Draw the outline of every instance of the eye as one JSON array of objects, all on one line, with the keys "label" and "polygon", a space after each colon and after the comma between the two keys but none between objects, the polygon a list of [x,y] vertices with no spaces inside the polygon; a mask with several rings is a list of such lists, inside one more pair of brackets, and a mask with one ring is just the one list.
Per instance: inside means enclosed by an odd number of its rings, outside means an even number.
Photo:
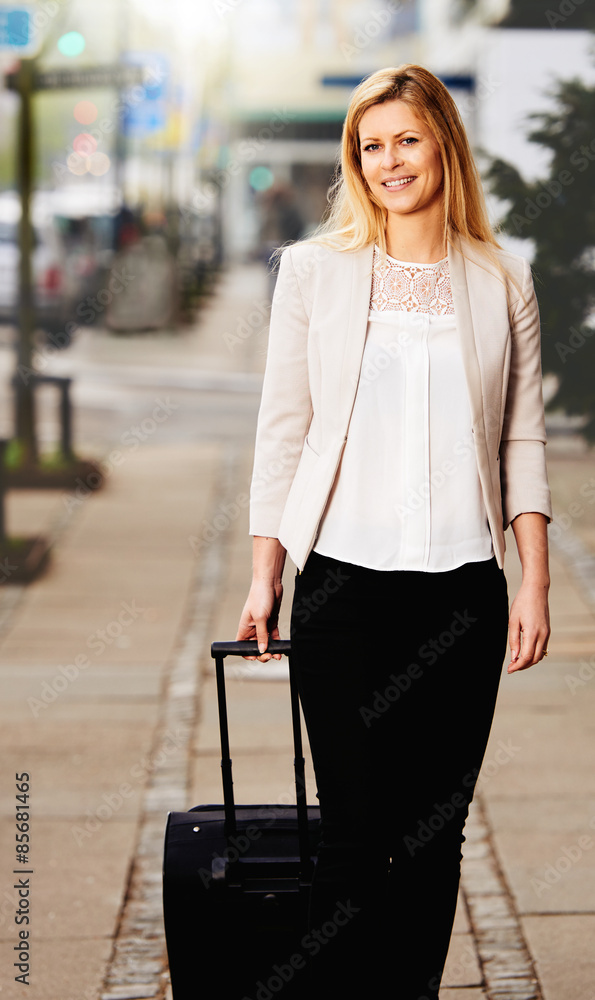
[{"label": "eye", "polygon": [[410,144],[414,144],[418,142],[419,141],[417,138],[413,137],[405,137],[402,141],[405,143]]},{"label": "eye", "polygon": [[370,144],[364,146],[364,151],[371,151],[375,150],[379,148],[379,144],[374,143],[370,143]]}]

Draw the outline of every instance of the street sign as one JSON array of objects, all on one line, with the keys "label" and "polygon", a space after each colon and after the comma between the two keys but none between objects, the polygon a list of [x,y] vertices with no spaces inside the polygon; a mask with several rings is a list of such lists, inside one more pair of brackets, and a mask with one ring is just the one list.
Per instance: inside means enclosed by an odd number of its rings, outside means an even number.
[{"label": "street sign", "polygon": [[[123,66],[118,64],[104,66],[73,68],[58,68],[35,72],[33,76],[33,90],[54,90],[91,87],[114,87],[118,89],[145,83],[147,69],[137,66]],[[7,89],[19,90],[18,72],[9,74],[5,77]]]},{"label": "street sign", "polygon": [[122,122],[122,130],[124,135],[136,138],[141,138],[165,128],[167,121],[167,109],[164,101],[155,101],[153,102],[142,102],[136,106],[127,106]]},{"label": "street sign", "polygon": [[47,90],[92,87],[110,87],[121,88],[143,83],[145,77],[143,68],[134,66],[124,66],[117,64],[104,66],[44,70],[34,75],[34,90]]},{"label": "street sign", "polygon": [[23,7],[11,9],[0,7],[0,50],[7,51],[17,51],[21,52],[29,47],[32,40],[33,26],[31,9]]},{"label": "street sign", "polygon": [[124,53],[125,63],[132,67],[146,66],[151,68],[153,79],[145,85],[145,94],[142,101],[133,100],[127,101],[122,121],[122,133],[130,137],[141,138],[163,130],[167,123],[167,107],[166,96],[171,76],[169,59],[161,53],[153,51],[136,51]]}]

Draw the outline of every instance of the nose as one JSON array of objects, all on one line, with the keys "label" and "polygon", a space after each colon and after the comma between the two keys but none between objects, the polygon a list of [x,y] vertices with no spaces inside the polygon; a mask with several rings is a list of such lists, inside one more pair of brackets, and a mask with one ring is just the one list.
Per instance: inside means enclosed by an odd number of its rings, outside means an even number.
[{"label": "nose", "polygon": [[402,163],[402,155],[398,145],[387,144],[385,147],[382,159],[382,168],[389,170],[401,163]]}]

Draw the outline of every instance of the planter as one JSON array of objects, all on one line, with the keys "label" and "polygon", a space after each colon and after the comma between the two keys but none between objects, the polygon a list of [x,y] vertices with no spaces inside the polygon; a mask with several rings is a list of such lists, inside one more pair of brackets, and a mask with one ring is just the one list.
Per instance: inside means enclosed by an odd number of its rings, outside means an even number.
[{"label": "planter", "polygon": [[45,467],[41,465],[27,466],[11,469],[5,469],[5,482],[6,488],[36,489],[40,488],[72,490],[81,487],[94,490],[99,488],[103,482],[103,476],[98,464],[92,461],[79,460],[67,466]]},{"label": "planter", "polygon": [[31,581],[45,569],[49,558],[50,546],[48,540],[40,535],[29,538],[0,540],[0,585],[7,583],[23,583]]}]

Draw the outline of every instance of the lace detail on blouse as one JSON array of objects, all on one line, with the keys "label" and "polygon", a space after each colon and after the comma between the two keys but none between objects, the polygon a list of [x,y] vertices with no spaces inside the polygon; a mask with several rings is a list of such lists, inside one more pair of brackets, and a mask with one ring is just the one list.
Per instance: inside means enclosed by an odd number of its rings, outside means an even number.
[{"label": "lace detail on blouse", "polygon": [[375,311],[399,311],[414,312],[437,315],[454,315],[454,311],[448,262],[448,258],[429,264],[421,264],[398,261],[388,256],[386,267],[382,263],[379,248],[374,246],[372,285],[370,307]]}]

